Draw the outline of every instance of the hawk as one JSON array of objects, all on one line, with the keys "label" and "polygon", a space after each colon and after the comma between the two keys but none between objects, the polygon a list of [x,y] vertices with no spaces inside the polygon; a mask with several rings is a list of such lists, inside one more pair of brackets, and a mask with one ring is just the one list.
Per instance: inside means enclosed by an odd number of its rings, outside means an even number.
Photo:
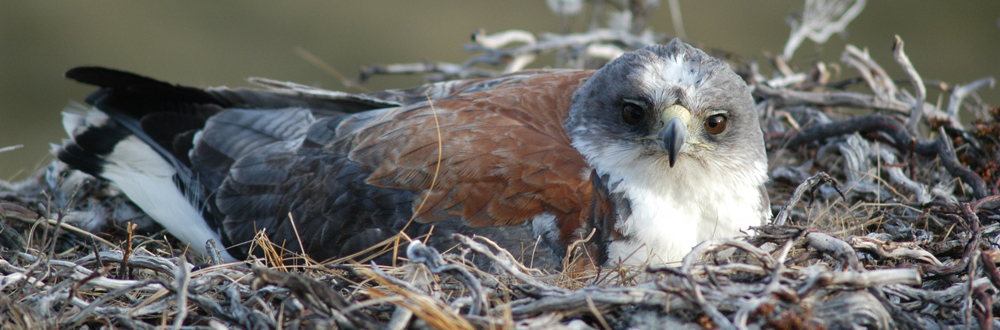
[{"label": "hawk", "polygon": [[492,78],[436,83],[410,89],[360,94],[333,92],[290,83],[257,80],[269,89],[194,88],[166,83],[130,73],[95,67],[79,67],[66,72],[68,78],[101,87],[86,99],[94,107],[85,113],[64,112],[63,125],[71,138],[55,151],[59,159],[72,167],[115,183],[135,204],[193,250],[204,253],[211,238],[227,260],[240,260],[255,252],[248,243],[262,230],[273,243],[320,260],[350,255],[404,232],[443,250],[455,245],[451,233],[486,236],[536,268],[559,269],[571,243],[590,237],[583,246],[594,265],[678,262],[694,245],[710,237],[731,237],[770,218],[764,142],[749,86],[726,64],[679,40],[626,53],[598,70],[528,70]]}]

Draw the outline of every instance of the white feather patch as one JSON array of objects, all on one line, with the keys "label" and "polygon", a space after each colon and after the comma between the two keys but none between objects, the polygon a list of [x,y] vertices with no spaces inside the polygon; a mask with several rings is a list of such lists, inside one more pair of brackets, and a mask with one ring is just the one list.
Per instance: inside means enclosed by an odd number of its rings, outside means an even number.
[{"label": "white feather patch", "polygon": [[106,125],[110,117],[102,111],[95,109],[93,109],[87,112],[86,121],[88,125],[93,126],[101,126]]},{"label": "white feather patch", "polygon": [[681,89],[683,94],[690,95],[694,95],[699,78],[700,72],[689,70],[690,66],[685,64],[686,59],[683,55],[679,54],[676,56],[670,57],[663,61],[653,61],[642,67],[643,70],[640,76],[640,86],[658,101],[665,99],[664,93],[671,91],[672,87]]},{"label": "white feather patch", "polygon": [[601,175],[609,175],[610,184],[618,183],[611,193],[623,193],[630,202],[631,215],[616,224],[616,229],[629,239],[609,243],[609,266],[619,263],[635,265],[676,262],[681,260],[696,244],[709,238],[738,236],[743,229],[762,224],[758,209],[761,199],[759,187],[767,180],[765,162],[748,166],[717,167],[699,161],[689,156],[680,159],[672,169],[665,161],[641,156],[635,148],[597,148],[574,140],[574,145],[584,154],[593,156],[588,158]]},{"label": "white feather patch", "polygon": [[540,236],[553,241],[557,240],[559,235],[559,229],[556,224],[556,216],[548,212],[544,212],[533,217],[531,221],[533,231],[536,238]]},{"label": "white feather patch", "polygon": [[[200,214],[173,182],[173,177],[176,173],[175,169],[149,146],[134,136],[129,136],[117,144],[111,153],[103,157],[106,162],[101,175],[112,182],[146,213],[182,241],[190,244],[193,251],[203,254],[208,253],[205,244],[209,239],[214,239],[219,250],[224,258],[231,261],[235,259],[226,252],[217,233],[210,229]],[[89,127],[105,125],[109,119],[107,115],[97,110],[90,110],[86,116],[69,111],[63,112],[63,127],[71,137],[80,133]]]},{"label": "white feather patch", "polygon": [[86,124],[84,115],[68,111],[62,112],[62,122],[64,129],[68,136],[72,136],[76,135],[78,129]]}]

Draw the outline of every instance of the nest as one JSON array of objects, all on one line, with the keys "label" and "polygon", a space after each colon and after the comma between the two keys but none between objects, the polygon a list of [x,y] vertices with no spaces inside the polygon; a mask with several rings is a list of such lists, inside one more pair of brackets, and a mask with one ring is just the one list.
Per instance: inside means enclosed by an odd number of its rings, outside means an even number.
[{"label": "nest", "polygon": [[[679,264],[608,268],[550,274],[523,266],[510,254],[484,238],[456,236],[463,245],[445,253],[404,238],[391,244],[390,252],[405,256],[399,265],[375,265],[345,260],[326,263],[284,260],[276,248],[267,259],[221,264],[217,258],[186,255],[184,248],[108,184],[53,163],[31,180],[0,185],[0,323],[6,329],[61,328],[283,329],[318,328],[404,329],[409,328],[467,329],[824,328],[936,329],[963,326],[987,329],[1000,326],[993,312],[998,311],[1000,211],[1000,110],[983,104],[973,92],[993,80],[980,80],[964,86],[925,83],[905,55],[902,41],[897,38],[893,55],[908,76],[894,80],[863,50],[848,45],[842,60],[860,75],[837,81],[822,62],[799,70],[786,62],[797,45],[770,59],[777,73],[769,80],[758,72],[756,63],[717,49],[754,88],[771,165],[770,197],[776,216],[772,224],[752,229],[746,237],[715,239],[698,244]],[[645,9],[633,6],[620,11],[631,13],[623,28],[544,36],[540,42],[522,30],[478,35],[469,50],[482,53],[463,64],[431,63],[389,65],[365,69],[362,78],[377,74],[424,73],[432,80],[494,75],[502,72],[472,66],[483,63],[507,66],[501,71],[517,71],[541,53],[553,53],[562,67],[588,67],[626,51],[666,39],[637,29]],[[843,27],[856,6],[809,7],[800,28]],[[924,101],[935,91],[950,100],[945,110]],[[477,270],[471,258],[490,258],[498,269]],[[271,247],[264,237],[254,244]]]}]

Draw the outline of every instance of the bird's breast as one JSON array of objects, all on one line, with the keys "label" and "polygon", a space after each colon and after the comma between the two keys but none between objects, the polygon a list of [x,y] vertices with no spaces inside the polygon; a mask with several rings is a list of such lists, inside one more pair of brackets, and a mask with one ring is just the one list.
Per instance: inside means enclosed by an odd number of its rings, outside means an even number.
[{"label": "bird's breast", "polygon": [[637,265],[647,263],[666,263],[680,261],[695,245],[709,238],[738,236],[751,226],[760,225],[763,220],[758,210],[761,198],[759,189],[766,177],[759,179],[734,173],[708,173],[706,169],[678,164],[653,184],[646,181],[636,182],[627,177],[619,178],[611,191],[623,194],[630,208],[629,214],[619,214],[614,228],[623,235],[623,239],[612,241],[608,246],[608,265],[619,263]]}]

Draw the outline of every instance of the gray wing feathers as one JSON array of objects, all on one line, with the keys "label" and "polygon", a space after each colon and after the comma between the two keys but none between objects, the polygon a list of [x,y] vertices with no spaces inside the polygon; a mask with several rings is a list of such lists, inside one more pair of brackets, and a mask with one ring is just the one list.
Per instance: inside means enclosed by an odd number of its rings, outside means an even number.
[{"label": "gray wing feathers", "polygon": [[205,144],[233,159],[238,159],[265,146],[276,142],[296,140],[304,136],[310,125],[315,121],[309,110],[303,109],[293,109],[278,111],[268,111],[229,109],[210,118],[206,124],[199,139],[195,141],[197,150],[200,144]]}]

